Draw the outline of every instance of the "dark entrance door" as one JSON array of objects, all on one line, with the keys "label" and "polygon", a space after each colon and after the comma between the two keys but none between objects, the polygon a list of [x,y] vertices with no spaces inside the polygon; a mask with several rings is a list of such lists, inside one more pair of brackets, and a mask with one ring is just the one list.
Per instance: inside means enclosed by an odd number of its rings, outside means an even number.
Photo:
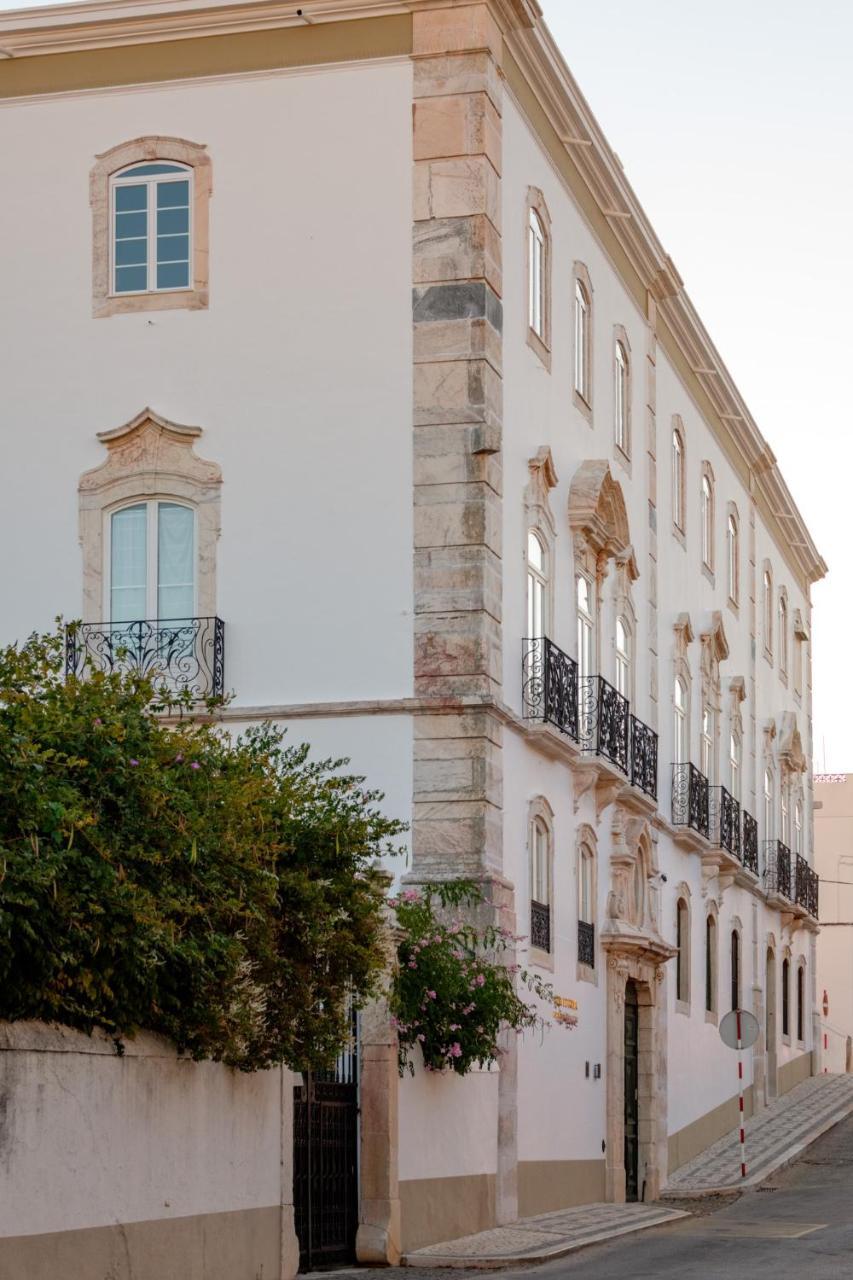
[{"label": "dark entrance door", "polygon": [[624,1101],[624,1160],[626,1176],[626,1197],[628,1201],[636,1201],[638,1196],[639,1153],[638,1130],[638,1054],[639,1016],[637,990],[632,980],[626,984],[625,1001]]},{"label": "dark entrance door", "polygon": [[300,1248],[300,1270],[355,1262],[355,1240],[358,1222],[358,1104],[357,1051],[355,1046],[341,1056],[333,1071],[306,1073],[303,1085],[294,1089],[294,1201],[295,1225]]}]

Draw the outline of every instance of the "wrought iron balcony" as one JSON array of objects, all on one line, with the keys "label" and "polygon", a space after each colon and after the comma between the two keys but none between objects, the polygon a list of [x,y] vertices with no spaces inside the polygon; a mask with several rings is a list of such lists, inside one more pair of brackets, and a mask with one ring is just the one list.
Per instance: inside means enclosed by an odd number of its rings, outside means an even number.
[{"label": "wrought iron balcony", "polygon": [[653,799],[657,801],[658,735],[634,715],[631,715],[631,762],[630,779],[632,784],[638,787]]},{"label": "wrought iron balcony", "polygon": [[796,902],[805,908],[811,916],[818,918],[819,876],[798,853],[796,859],[795,886]]},{"label": "wrought iron balcony", "polygon": [[742,816],[742,858],[743,866],[754,874],[758,876],[758,830],[757,821],[744,809]]},{"label": "wrought iron balcony", "polygon": [[111,622],[71,624],[66,628],[66,675],[85,676],[87,670],[128,673],[137,672],[149,677],[158,693],[171,697],[188,691],[195,701],[224,694],[224,622],[215,616],[160,621]]},{"label": "wrought iron balcony", "polygon": [[691,763],[673,764],[672,807],[673,826],[689,828],[708,839],[710,835],[709,810],[709,784],[704,775]]},{"label": "wrought iron balcony", "polygon": [[709,822],[712,842],[739,860],[741,859],[741,838],[740,805],[725,787],[709,787]]},{"label": "wrought iron balcony", "polygon": [[551,911],[550,906],[531,899],[531,945],[543,952],[550,953],[551,949]]},{"label": "wrought iron balcony", "polygon": [[613,764],[625,775],[629,774],[630,733],[629,729],[630,711],[628,700],[601,676],[583,678],[580,682],[580,707],[578,716],[580,744],[584,751],[602,756]]},{"label": "wrought iron balcony", "polygon": [[765,859],[764,878],[765,888],[768,893],[778,895],[789,900],[793,900],[792,889],[791,858],[790,849],[780,840],[765,841]]},{"label": "wrought iron balcony", "polygon": [[595,926],[579,919],[578,924],[578,962],[590,968],[595,968]]},{"label": "wrought iron balcony", "polygon": [[524,718],[552,724],[576,742],[578,741],[578,679],[576,662],[545,637],[524,639],[523,644],[523,660],[522,681]]}]

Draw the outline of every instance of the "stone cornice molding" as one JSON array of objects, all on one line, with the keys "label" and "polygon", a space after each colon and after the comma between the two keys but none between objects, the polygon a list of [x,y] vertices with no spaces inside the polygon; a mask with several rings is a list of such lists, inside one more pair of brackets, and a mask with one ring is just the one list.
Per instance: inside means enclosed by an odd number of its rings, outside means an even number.
[{"label": "stone cornice molding", "polygon": [[576,471],[571,481],[568,504],[569,525],[574,534],[580,534],[596,554],[604,553],[615,556],[626,550],[631,543],[626,507],[621,487],[611,474],[609,464],[606,460],[586,459]]},{"label": "stone cornice molding", "polygon": [[558,481],[550,448],[546,446],[540,446],[535,455],[528,460],[529,480],[525,490],[524,499],[529,515],[535,514],[546,526],[552,538],[556,537],[557,527],[550,505],[549,496],[551,490],[556,487]]},{"label": "stone cornice molding", "polygon": [[783,714],[777,749],[778,758],[782,767],[790,773],[802,774],[806,772],[808,764],[794,713],[786,710]]}]

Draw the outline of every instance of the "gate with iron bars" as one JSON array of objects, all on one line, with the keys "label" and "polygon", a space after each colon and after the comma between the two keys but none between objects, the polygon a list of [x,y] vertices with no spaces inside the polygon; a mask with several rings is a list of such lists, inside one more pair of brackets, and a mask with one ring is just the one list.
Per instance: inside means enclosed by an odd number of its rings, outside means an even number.
[{"label": "gate with iron bars", "polygon": [[354,1033],[352,1045],[340,1055],[333,1070],[305,1073],[302,1085],[294,1089],[294,1198],[295,1224],[300,1250],[300,1271],[355,1261],[355,1240],[358,1222],[358,1051]]}]

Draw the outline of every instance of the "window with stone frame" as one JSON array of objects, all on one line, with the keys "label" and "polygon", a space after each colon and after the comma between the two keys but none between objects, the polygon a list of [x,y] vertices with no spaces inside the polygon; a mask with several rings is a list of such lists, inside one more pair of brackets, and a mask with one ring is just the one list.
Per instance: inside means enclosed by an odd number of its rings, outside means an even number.
[{"label": "window with stone frame", "polygon": [[805,961],[799,961],[797,968],[796,997],[796,1039],[803,1046],[805,1042]]},{"label": "window with stone frame", "polygon": [[631,457],[631,369],[630,350],[626,333],[621,326],[617,326],[614,347],[614,389],[614,443],[617,450],[626,459]]},{"label": "window with stone frame", "polygon": [[781,979],[782,1031],[783,1038],[790,1038],[790,960],[786,955],[782,963]]},{"label": "window with stone frame", "polygon": [[730,1008],[735,1010],[741,1007],[740,996],[741,940],[738,928],[732,928],[730,938]]},{"label": "window with stone frame", "polygon": [[728,598],[731,605],[738,606],[740,598],[740,530],[739,521],[736,509],[731,505],[728,513],[727,522],[727,582]]},{"label": "window with stone frame", "polygon": [[671,440],[671,498],[673,527],[680,534],[684,534],[686,526],[686,462],[684,429],[680,419],[674,419]]},{"label": "window with stone frame", "polygon": [[527,337],[528,343],[546,367],[550,370],[551,354],[551,318],[552,272],[551,221],[543,193],[539,189],[530,187],[527,196],[527,272],[528,292]]},{"label": "window with stone frame", "polygon": [[573,391],[574,403],[587,417],[591,416],[593,393],[592,383],[593,303],[592,285],[587,268],[581,262],[574,262],[574,278],[573,367]]},{"label": "window with stone frame", "polygon": [[545,540],[537,529],[529,529],[527,542],[527,638],[532,639],[539,639],[548,634],[548,554]]},{"label": "window with stone frame", "polygon": [[788,671],[789,637],[788,603],[786,590],[783,586],[780,590],[777,609],[777,623],[778,667],[780,679],[786,682]]},{"label": "window with stone frame", "polygon": [[715,566],[714,548],[715,528],[714,493],[714,477],[709,463],[704,462],[701,480],[700,499],[700,529],[702,566],[712,574]]},{"label": "window with stone frame", "polygon": [[530,900],[530,941],[533,951],[543,957],[550,957],[553,951],[553,814],[549,804],[543,797],[537,797],[530,806],[529,824]]},{"label": "window with stone frame", "polygon": [[676,963],[676,1001],[682,1005],[688,1005],[690,1000],[690,911],[687,897],[683,895],[678,897],[676,905],[676,946],[677,950]]},{"label": "window with stone frame", "polygon": [[689,740],[689,699],[686,681],[680,676],[676,676],[674,683],[674,701],[673,705],[674,719],[673,739],[674,743],[674,763],[685,764],[690,761]]},{"label": "window with stone frame", "polygon": [[765,657],[772,662],[773,656],[773,615],[774,611],[773,596],[773,579],[772,570],[768,562],[765,562],[762,573],[762,615],[763,645]]},{"label": "window with stone frame", "polygon": [[717,1003],[717,922],[715,914],[709,912],[706,916],[705,941],[705,1012],[711,1014],[716,1013]]},{"label": "window with stone frame", "polygon": [[99,155],[90,174],[90,198],[93,220],[93,314],[97,317],[140,311],[207,308],[209,295],[209,202],[212,188],[210,159],[204,146],[179,138],[149,135],[124,142]]}]

